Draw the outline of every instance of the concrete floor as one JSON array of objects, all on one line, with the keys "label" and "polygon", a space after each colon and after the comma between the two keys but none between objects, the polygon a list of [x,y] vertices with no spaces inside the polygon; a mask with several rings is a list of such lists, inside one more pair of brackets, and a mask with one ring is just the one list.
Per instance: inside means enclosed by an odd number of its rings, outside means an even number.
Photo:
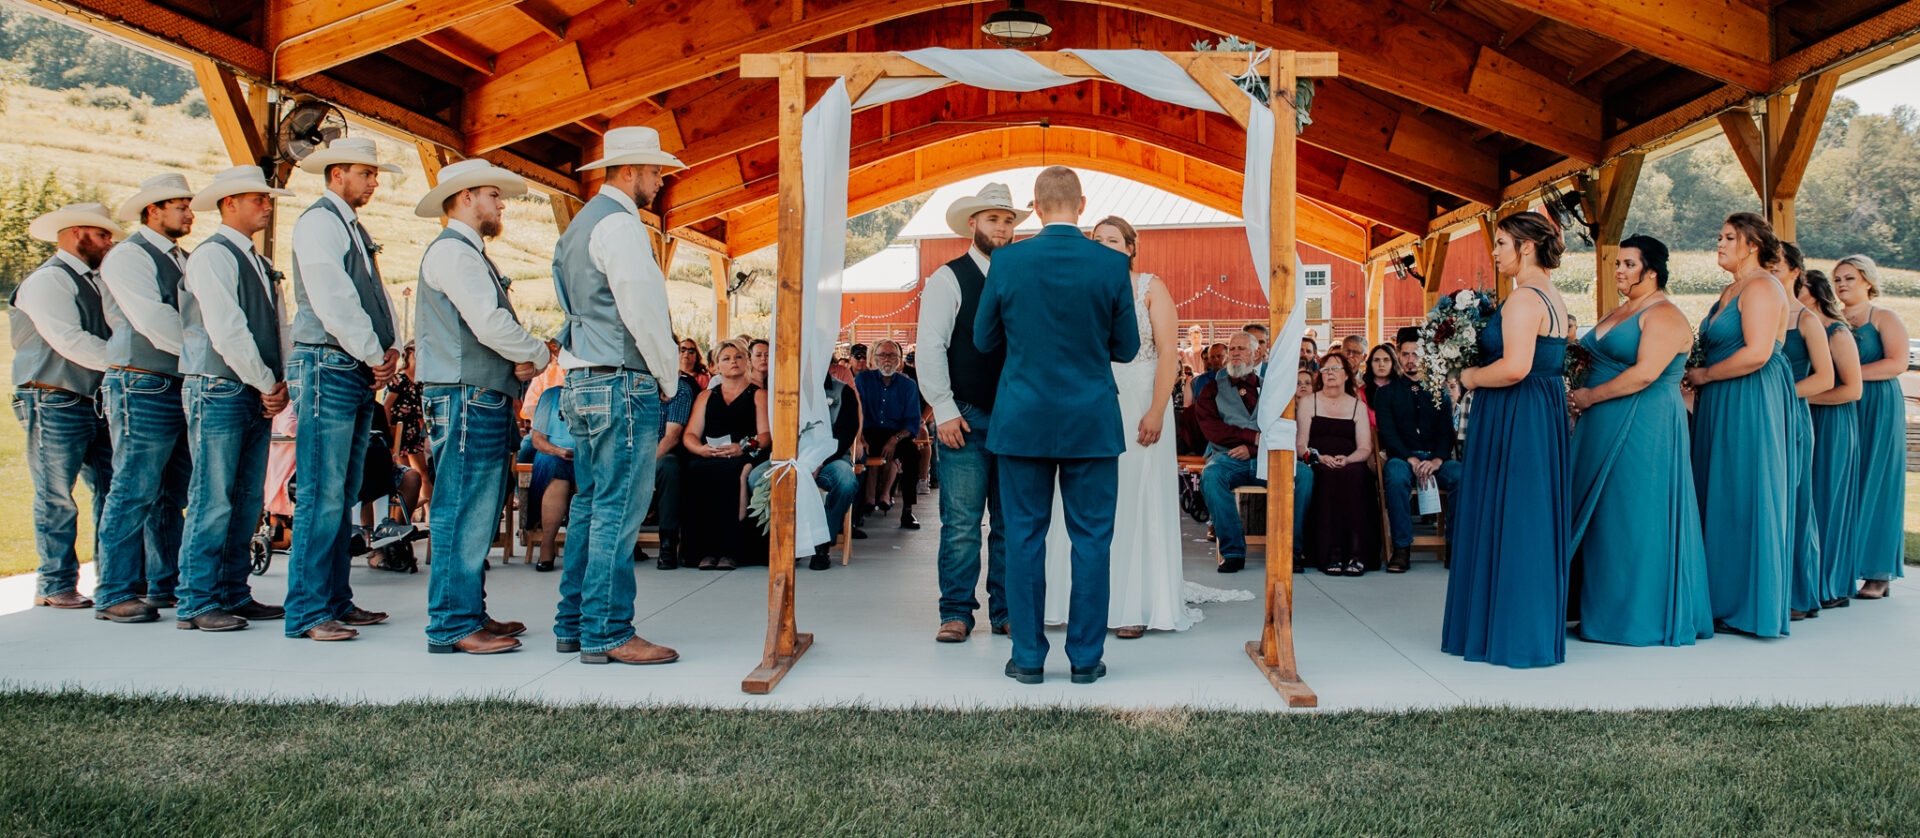
[{"label": "concrete floor", "polygon": [[[1259,632],[1260,602],[1205,604],[1206,619],[1190,631],[1108,643],[1109,677],[1092,686],[1070,685],[1057,631],[1046,684],[1022,687],[1001,675],[1010,644],[981,627],[965,644],[935,644],[937,526],[932,495],[922,497],[926,529],[910,533],[876,520],[850,564],[822,572],[799,571],[799,628],[815,635],[815,644],[771,696],[745,696],[739,682],[759,661],[765,631],[766,571],[756,567],[727,573],[639,568],[638,629],[645,638],[678,648],[683,660],[665,667],[587,666],[552,651],[551,617],[559,577],[517,562],[489,573],[490,611],[531,625],[522,651],[498,656],[427,655],[424,638],[427,573],[407,576],[355,568],[356,602],[394,616],[348,643],[285,640],[276,621],[228,635],[176,632],[169,611],[158,624],[120,625],[92,619],[91,614],[30,607],[31,575],[0,579],[0,685],[156,694],[181,693],[276,701],[316,699],[375,702],[505,696],[557,704],[590,702],[780,708],[838,705],[971,708],[1046,705],[1284,710],[1284,704],[1247,658],[1242,647]],[[1471,705],[1612,709],[1706,705],[1912,703],[1920,693],[1920,595],[1897,583],[1893,599],[1862,603],[1793,625],[1793,637],[1773,641],[1725,635],[1689,648],[1626,648],[1570,641],[1566,665],[1519,672],[1450,657],[1437,648],[1447,573],[1434,562],[1419,560],[1411,573],[1350,578],[1298,575],[1295,621],[1299,669],[1324,710],[1438,708]],[[1238,575],[1216,574],[1203,528],[1187,522],[1187,578],[1207,586],[1259,590],[1260,559]],[[254,584],[262,601],[280,602],[286,578],[284,555]],[[91,589],[91,565],[84,569],[82,590]]]}]

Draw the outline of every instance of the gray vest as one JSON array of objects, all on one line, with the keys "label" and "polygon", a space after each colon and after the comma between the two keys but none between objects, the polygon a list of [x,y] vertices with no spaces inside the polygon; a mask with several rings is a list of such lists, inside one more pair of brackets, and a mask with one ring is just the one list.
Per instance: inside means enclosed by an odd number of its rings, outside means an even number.
[{"label": "gray vest", "polygon": [[[156,347],[129,323],[112,298],[111,289],[103,285],[106,318],[112,330],[112,337],[108,340],[107,354],[109,365],[129,367],[169,375],[177,375],[179,360],[177,356]],[[116,247],[133,248],[151,260],[155,266],[158,296],[161,301],[177,311],[180,307],[178,297],[184,273],[168,252],[161,250],[143,235],[135,233]]]},{"label": "gray vest", "polygon": [[[15,387],[31,382],[64,390],[88,397],[95,395],[102,378],[102,373],[79,365],[56,352],[38,332],[30,318],[17,307],[18,287],[9,300],[9,317],[14,355],[12,370]],[[95,285],[55,254],[37,270],[54,269],[71,281],[82,330],[103,340],[111,334],[104,315],[100,292]]]},{"label": "gray vest", "polygon": [[[341,256],[343,268],[351,280],[361,306],[372,322],[373,329],[383,348],[395,347],[394,322],[391,309],[376,263],[361,256],[362,247],[349,246]],[[339,346],[339,341],[330,334],[310,306],[296,255],[292,268],[292,274],[296,308],[291,334],[293,341],[305,344]],[[330,213],[346,227],[350,241],[358,243],[370,252],[374,245],[357,222],[349,223],[332,199],[324,196],[302,214],[320,211]]]},{"label": "gray vest", "polygon": [[[515,364],[480,342],[447,294],[442,290],[421,281],[418,285],[417,347],[419,359],[419,382],[426,384],[461,384],[493,390],[517,399],[525,392],[525,384],[514,375]],[[505,310],[518,321],[507,294],[506,281],[483,251],[479,251],[493,283],[497,307]],[[470,239],[452,229],[446,229],[428,245],[427,253],[445,240],[460,246],[477,250]]]},{"label": "gray vest", "polygon": [[[1258,432],[1261,430],[1254,415],[1248,409],[1237,390],[1228,380],[1223,368],[1215,377],[1214,384],[1216,388],[1215,403],[1223,422],[1231,426]],[[1209,441],[1206,452],[1209,457],[1229,450]],[[1260,387],[1265,388],[1263,380]]]},{"label": "gray vest", "polygon": [[[201,245],[201,249],[218,246],[229,251],[236,263],[236,297],[259,355],[273,373],[276,381],[284,380],[284,367],[280,341],[279,289],[276,283],[266,288],[251,259],[252,247],[242,248],[222,234],[216,234]],[[189,286],[182,283],[180,296],[183,330],[183,351],[178,368],[183,375],[208,375],[236,381],[241,380],[211,344],[200,307]]]},{"label": "gray vest", "polygon": [[596,195],[572,220],[556,246],[553,271],[557,297],[566,319],[557,339],[561,347],[590,364],[626,368],[643,372],[650,370],[619,314],[607,276],[594,265],[589,249],[592,231],[603,218],[626,210],[619,202],[605,195]]}]

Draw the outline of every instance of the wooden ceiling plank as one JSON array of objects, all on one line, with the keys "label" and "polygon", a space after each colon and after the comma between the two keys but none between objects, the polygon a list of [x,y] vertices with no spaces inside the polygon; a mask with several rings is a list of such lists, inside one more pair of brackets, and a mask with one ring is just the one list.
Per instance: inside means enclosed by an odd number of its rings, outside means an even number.
[{"label": "wooden ceiling plank", "polygon": [[494,71],[495,62],[493,57],[485,54],[465,44],[444,32],[432,32],[418,38],[422,44],[483,75],[491,76]]},{"label": "wooden ceiling plank", "polygon": [[1504,0],[1514,6],[1602,36],[1674,64],[1757,93],[1771,87],[1771,25],[1768,12],[1742,0],[1534,0]]},{"label": "wooden ceiling plank", "polygon": [[511,5],[511,10],[524,20],[556,41],[565,41],[568,21],[562,13],[549,8],[535,0],[521,0]]},{"label": "wooden ceiling plank", "polygon": [[1614,44],[1597,52],[1570,71],[1567,81],[1571,84],[1578,84],[1602,69],[1625,57],[1633,52],[1633,46],[1626,44]]},{"label": "wooden ceiling plank", "polygon": [[298,29],[282,17],[290,12],[275,10],[276,19],[283,21],[273,26],[283,39],[273,52],[271,61],[276,80],[289,81],[305,78],[330,68],[418,38],[464,21],[511,5],[515,0],[413,0],[395,5],[384,5]]},{"label": "wooden ceiling plank", "polygon": [[1504,49],[1516,44],[1543,20],[1542,16],[1535,13],[1522,11],[1517,17],[1514,23],[1509,26],[1503,31],[1497,44],[1499,48]]}]

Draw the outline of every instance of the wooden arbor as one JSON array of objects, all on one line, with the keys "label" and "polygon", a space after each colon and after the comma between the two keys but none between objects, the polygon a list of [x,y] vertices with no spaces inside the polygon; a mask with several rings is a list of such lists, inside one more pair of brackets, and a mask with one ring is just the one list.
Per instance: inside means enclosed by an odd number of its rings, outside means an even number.
[{"label": "wooden arbor", "polygon": [[[803,294],[804,193],[802,175],[802,124],[808,101],[807,79],[845,78],[849,98],[856,101],[880,78],[939,78],[939,74],[900,55],[881,53],[781,53],[742,55],[741,78],[777,78],[779,95],[778,262],[772,457],[777,461],[794,459],[799,444],[801,339],[806,330]],[[1263,626],[1259,638],[1246,644],[1250,658],[1292,707],[1315,707],[1318,698],[1298,675],[1291,632],[1293,476],[1291,445],[1267,453],[1269,470],[1268,515],[1270,537],[1266,569]],[[776,470],[772,490],[773,523],[769,575],[768,630],[762,662],[742,682],[744,692],[769,693],[811,645],[813,636],[797,630],[794,602],[796,471]],[[1291,110],[1277,108],[1270,174],[1270,330],[1279,335],[1290,317],[1295,301],[1296,128]],[[1167,53],[1244,129],[1249,126],[1251,101],[1228,77],[1246,66],[1246,56],[1215,53]],[[1339,63],[1334,53],[1271,52],[1263,70],[1278,101],[1290,102],[1298,78],[1334,78]],[[1026,55],[1047,68],[1071,79],[1099,79],[1105,76],[1069,53],[1037,52]]]}]

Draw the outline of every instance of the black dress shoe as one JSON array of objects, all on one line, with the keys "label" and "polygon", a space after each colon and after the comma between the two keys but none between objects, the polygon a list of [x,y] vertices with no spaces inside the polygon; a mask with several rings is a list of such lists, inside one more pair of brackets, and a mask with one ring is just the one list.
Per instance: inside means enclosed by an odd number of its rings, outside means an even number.
[{"label": "black dress shoe", "polygon": [[566,654],[574,654],[580,652],[580,643],[578,639],[573,640],[557,639],[555,643],[555,649],[557,653]]},{"label": "black dress shoe", "polygon": [[248,627],[248,622],[225,610],[213,609],[190,618],[177,620],[176,628],[180,630],[196,630],[212,632],[220,632],[244,629]]},{"label": "black dress shoe", "polygon": [[245,604],[230,610],[233,615],[249,621],[254,621],[280,619],[284,617],[285,609],[280,606],[270,605],[251,600]]},{"label": "black dress shoe", "polygon": [[1107,674],[1107,666],[1102,662],[1090,667],[1072,667],[1070,671],[1070,682],[1076,684],[1090,684]]},{"label": "black dress shoe", "polygon": [[535,570],[538,572],[551,572],[554,568],[554,563],[551,561],[540,561],[535,564]]},{"label": "black dress shoe", "polygon": [[656,568],[662,570],[669,570],[676,569],[679,565],[677,554],[677,545],[670,540],[663,539],[659,556],[656,561]]},{"label": "black dress shoe", "polygon": [[1005,671],[1006,676],[1015,679],[1018,683],[1030,685],[1044,683],[1044,668],[1026,668],[1017,666],[1011,660],[1006,664]]},{"label": "black dress shoe", "polygon": [[809,565],[809,569],[815,571],[823,571],[831,568],[831,561],[829,555],[826,551],[817,551],[811,558]]},{"label": "black dress shoe", "polygon": [[863,540],[869,538],[862,528],[858,526],[854,526],[851,531],[851,538],[858,540]]},{"label": "black dress shoe", "polygon": [[1234,573],[1243,569],[1245,565],[1244,557],[1224,557],[1217,566],[1216,570],[1220,573]]},{"label": "black dress shoe", "polygon": [[903,507],[900,519],[900,526],[902,529],[915,530],[919,530],[921,526],[913,514],[910,507]]}]

